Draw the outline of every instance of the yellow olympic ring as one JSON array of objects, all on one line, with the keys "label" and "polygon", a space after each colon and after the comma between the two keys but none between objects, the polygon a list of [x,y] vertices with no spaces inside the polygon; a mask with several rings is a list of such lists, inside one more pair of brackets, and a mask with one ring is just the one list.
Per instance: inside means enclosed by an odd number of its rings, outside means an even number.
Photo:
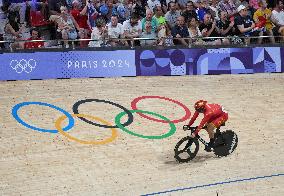
[{"label": "yellow olympic ring", "polygon": [[[87,141],[81,140],[72,136],[63,130],[61,126],[62,122],[67,118],[65,115],[58,118],[55,123],[55,126],[59,133],[71,140],[75,141],[82,144],[90,144],[95,145],[106,144],[111,142],[116,138],[118,134],[117,135],[117,130],[113,128],[109,128],[112,130],[112,136],[102,141]],[[100,118],[89,115],[79,114],[71,114],[72,117],[80,117],[89,118],[93,120],[96,120],[109,126],[113,126],[110,123]]]}]

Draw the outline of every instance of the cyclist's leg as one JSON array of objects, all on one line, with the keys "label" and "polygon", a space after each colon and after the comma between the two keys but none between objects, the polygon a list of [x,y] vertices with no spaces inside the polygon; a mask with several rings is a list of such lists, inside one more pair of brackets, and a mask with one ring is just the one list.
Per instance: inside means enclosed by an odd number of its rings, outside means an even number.
[{"label": "cyclist's leg", "polygon": [[207,131],[209,135],[210,141],[208,144],[208,147],[204,150],[209,151],[210,151],[210,150],[213,146],[215,140],[214,136],[215,134],[214,130],[216,129],[214,128],[219,128],[222,124],[226,122],[228,118],[228,114],[224,112],[223,114],[215,119],[209,123],[208,124],[206,130]]},{"label": "cyclist's leg", "polygon": [[216,127],[216,129],[218,128],[228,120],[228,114],[229,113],[225,112],[224,113],[215,119],[210,123],[214,128],[213,131]]},{"label": "cyclist's leg", "polygon": [[208,134],[210,139],[213,139],[214,137],[214,129],[216,128],[214,124],[211,122],[207,124],[207,126],[206,130]]}]

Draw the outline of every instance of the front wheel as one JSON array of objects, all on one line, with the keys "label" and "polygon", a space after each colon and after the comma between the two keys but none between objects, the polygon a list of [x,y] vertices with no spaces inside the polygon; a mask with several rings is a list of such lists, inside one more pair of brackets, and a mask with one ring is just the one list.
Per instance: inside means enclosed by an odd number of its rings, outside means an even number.
[{"label": "front wheel", "polygon": [[226,131],[221,133],[216,139],[214,143],[214,154],[220,157],[226,156],[232,153],[236,148],[238,144],[238,138],[236,133],[231,130],[226,130]]},{"label": "front wheel", "polygon": [[193,159],[196,155],[199,149],[199,143],[197,139],[196,138],[192,138],[188,136],[183,138],[176,144],[174,151],[175,155],[175,158],[179,163],[183,163],[188,162]]}]

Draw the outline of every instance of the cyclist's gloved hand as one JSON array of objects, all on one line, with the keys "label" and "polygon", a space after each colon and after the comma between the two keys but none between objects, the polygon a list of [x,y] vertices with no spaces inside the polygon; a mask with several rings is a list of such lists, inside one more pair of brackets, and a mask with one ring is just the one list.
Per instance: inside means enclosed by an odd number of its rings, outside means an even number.
[{"label": "cyclist's gloved hand", "polygon": [[184,125],[183,128],[184,131],[186,131],[190,129],[191,128],[187,125]]},{"label": "cyclist's gloved hand", "polygon": [[190,136],[192,138],[194,138],[198,135],[193,132]]}]

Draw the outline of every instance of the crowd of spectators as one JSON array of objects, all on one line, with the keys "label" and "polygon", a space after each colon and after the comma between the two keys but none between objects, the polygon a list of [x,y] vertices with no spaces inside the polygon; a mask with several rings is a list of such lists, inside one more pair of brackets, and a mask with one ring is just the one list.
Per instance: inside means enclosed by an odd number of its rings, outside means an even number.
[{"label": "crowd of spectators", "polygon": [[[258,36],[269,35],[268,42],[273,43],[284,40],[284,11],[283,0],[268,1],[262,0],[152,0],[0,0],[0,41],[7,41],[1,44],[1,48],[25,49],[49,47],[70,47],[70,40],[81,40],[75,43],[77,47],[125,46],[153,46],[157,45],[166,46],[181,45],[185,46],[198,45],[219,45],[247,43],[248,45],[252,41],[259,44],[263,43],[263,38]],[[46,42],[30,42],[26,40],[51,40]],[[135,38],[149,38],[147,39],[133,39]]]}]

